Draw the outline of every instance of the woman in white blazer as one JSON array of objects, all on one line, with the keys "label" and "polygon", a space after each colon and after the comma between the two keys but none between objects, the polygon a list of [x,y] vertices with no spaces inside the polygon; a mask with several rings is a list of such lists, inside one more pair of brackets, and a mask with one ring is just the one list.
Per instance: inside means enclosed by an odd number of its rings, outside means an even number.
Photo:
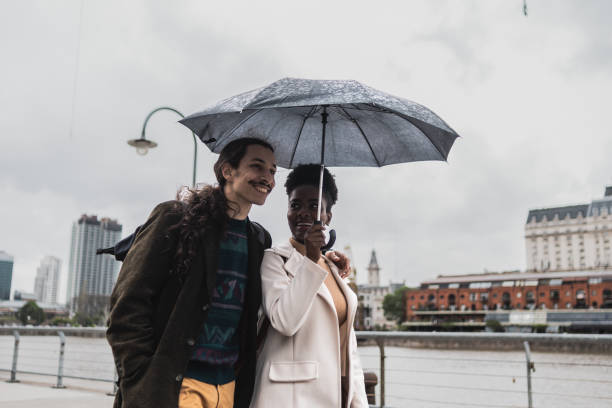
[{"label": "woman in white blazer", "polygon": [[322,225],[315,224],[317,209],[320,165],[304,165],[296,168],[289,174],[285,187],[289,197],[288,220],[292,236],[289,242],[272,248],[265,252],[261,268],[263,303],[263,310],[269,322],[264,343],[257,361],[255,387],[251,407],[256,408],[280,407],[285,408],[323,408],[368,407],[364,384],[363,373],[357,351],[357,345],[353,326],[357,304],[357,296],[341,278],[336,267],[322,256],[320,248],[324,245],[324,230],[331,218],[331,208],[337,199],[337,189],[332,175],[325,169],[321,217]]}]

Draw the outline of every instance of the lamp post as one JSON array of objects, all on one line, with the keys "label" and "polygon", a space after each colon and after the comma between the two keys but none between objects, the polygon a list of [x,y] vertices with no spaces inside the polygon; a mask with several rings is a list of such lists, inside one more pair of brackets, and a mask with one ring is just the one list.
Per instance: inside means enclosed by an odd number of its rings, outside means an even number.
[{"label": "lamp post", "polygon": [[[147,124],[152,115],[161,110],[168,110],[176,113],[182,118],[186,117],[182,113],[175,109],[170,107],[159,107],[150,112],[145,119],[142,129],[141,136],[139,139],[133,139],[126,142],[131,146],[135,147],[138,154],[142,155],[146,155],[149,149],[155,148],[157,145],[157,143],[151,140],[146,139],[145,134]],[[195,133],[192,133],[194,144],[193,175],[192,173],[192,188],[196,187],[195,186],[196,175],[197,157],[197,141]]]}]

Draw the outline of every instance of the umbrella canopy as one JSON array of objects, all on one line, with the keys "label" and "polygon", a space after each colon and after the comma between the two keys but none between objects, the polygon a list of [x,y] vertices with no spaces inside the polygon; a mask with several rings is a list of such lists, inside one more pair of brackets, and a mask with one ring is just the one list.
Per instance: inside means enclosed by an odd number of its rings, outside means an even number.
[{"label": "umbrella canopy", "polygon": [[[226,144],[236,139],[253,135],[264,139],[274,147],[277,164],[282,167],[293,168],[301,164],[318,163],[328,166],[382,166],[396,163],[429,160],[445,160],[458,134],[429,109],[417,103],[379,91],[353,80],[316,80],[285,78],[266,86],[228,98],[201,112],[193,114],[179,121],[194,132],[214,152],[219,153]],[[326,113],[327,124],[322,127],[322,120]]]}]

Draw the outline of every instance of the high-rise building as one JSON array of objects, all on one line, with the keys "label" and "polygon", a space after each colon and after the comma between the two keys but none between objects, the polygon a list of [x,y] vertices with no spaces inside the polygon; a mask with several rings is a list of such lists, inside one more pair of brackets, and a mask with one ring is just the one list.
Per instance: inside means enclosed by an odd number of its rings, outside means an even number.
[{"label": "high-rise building", "polygon": [[57,298],[58,286],[61,264],[61,260],[52,256],[45,256],[37,270],[37,274],[35,279],[34,292],[38,301],[42,303],[53,304],[57,303]]},{"label": "high-rise building", "polygon": [[527,271],[556,271],[590,269],[604,269],[612,267],[612,254],[610,242],[612,231],[612,185],[605,188],[605,194],[603,198],[594,200],[587,204],[529,210],[525,229],[525,236],[527,267]]},{"label": "high-rise building", "polygon": [[115,220],[107,218],[98,219],[95,215],[90,216],[83,214],[73,225],[72,232],[67,295],[67,302],[70,306],[70,312],[78,312],[84,300],[90,304],[95,304],[94,308],[100,309],[109,298],[118,272],[118,263],[113,257],[106,255],[96,255],[96,249],[113,246],[121,238],[122,226]]},{"label": "high-rise building", "polygon": [[9,300],[10,298],[11,287],[12,279],[13,261],[13,257],[4,251],[0,251],[0,300]]}]

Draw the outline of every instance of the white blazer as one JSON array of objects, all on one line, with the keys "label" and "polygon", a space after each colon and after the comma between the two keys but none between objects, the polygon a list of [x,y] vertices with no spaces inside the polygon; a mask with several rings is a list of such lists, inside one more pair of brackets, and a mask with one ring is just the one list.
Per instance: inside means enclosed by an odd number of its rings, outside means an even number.
[{"label": "white blazer", "polygon": [[[270,323],[264,345],[257,361],[255,388],[250,408],[341,408],[341,365],[339,324],[332,296],[323,281],[329,273],[301,254],[288,242],[283,245],[266,250],[261,267],[262,288],[264,313],[268,316]],[[362,368],[357,351],[357,344],[353,326],[357,305],[357,297],[347,284],[340,278],[336,267],[330,263],[330,268],[347,301],[347,359],[346,363],[349,388],[347,402],[349,408],[368,408]]]}]

